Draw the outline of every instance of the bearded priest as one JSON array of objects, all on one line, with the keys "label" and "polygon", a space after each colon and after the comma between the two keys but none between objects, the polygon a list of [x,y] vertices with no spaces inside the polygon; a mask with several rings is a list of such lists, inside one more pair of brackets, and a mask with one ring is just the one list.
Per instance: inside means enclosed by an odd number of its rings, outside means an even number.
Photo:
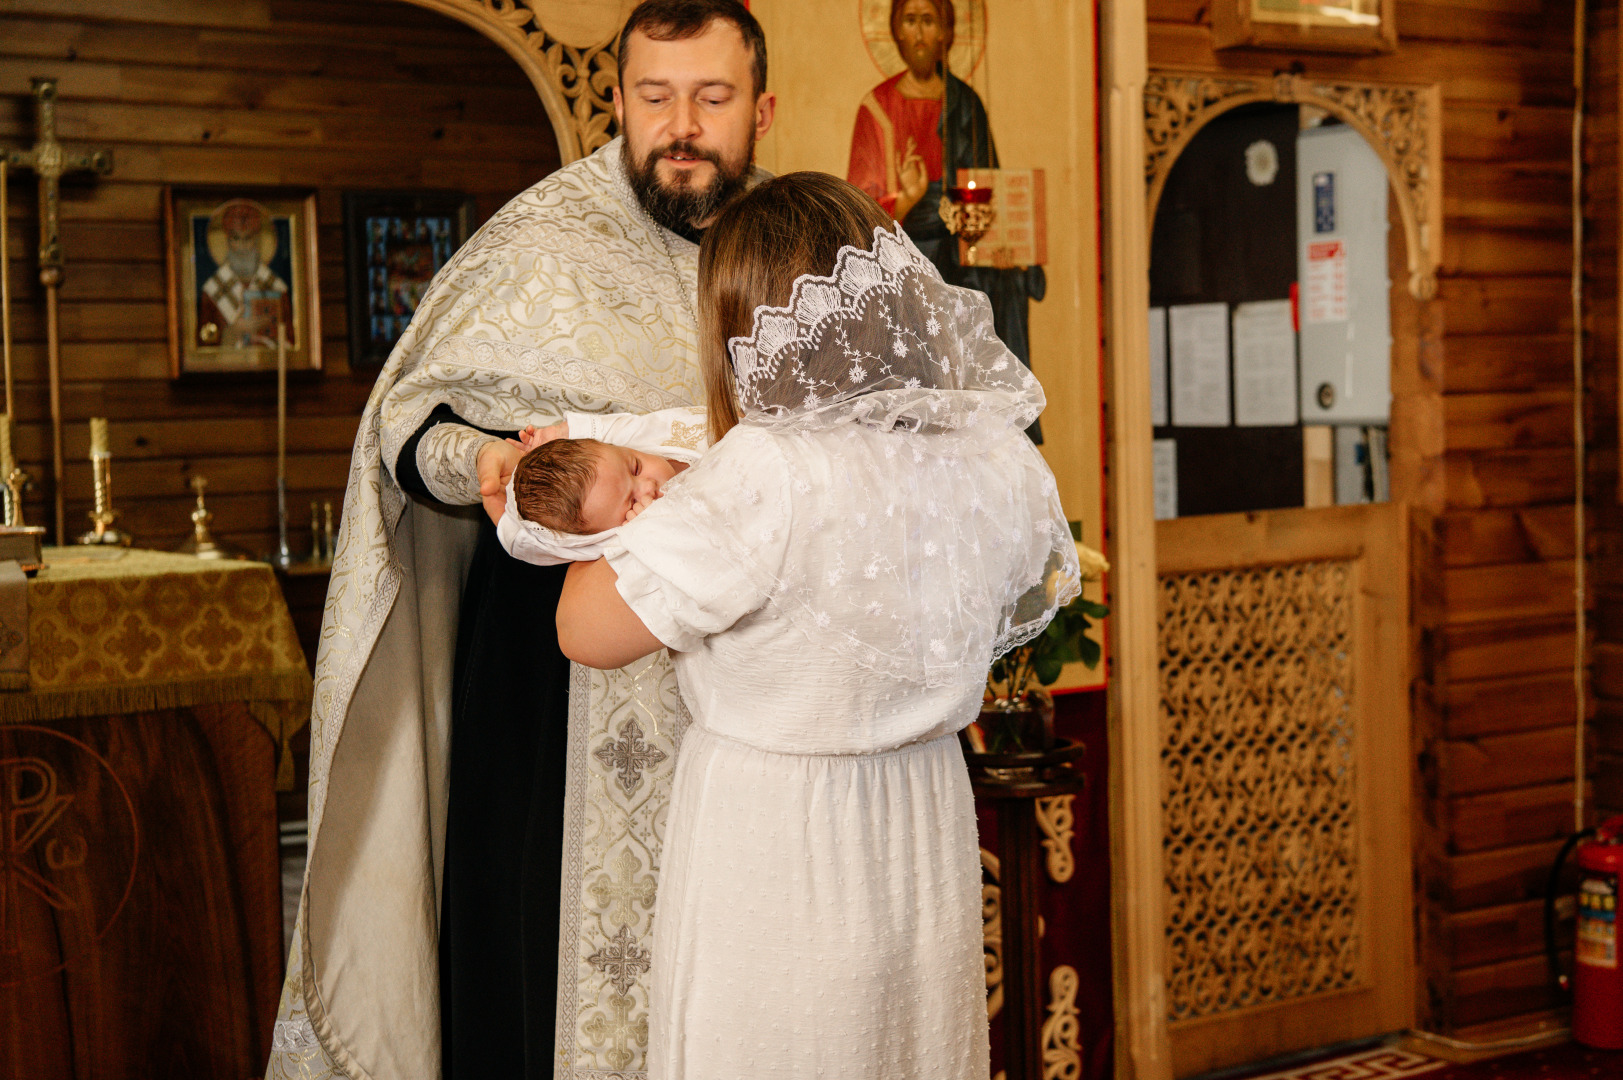
[{"label": "bearded priest", "polygon": [[696,329],[697,240],[723,203],[754,181],[753,147],[774,119],[762,29],[739,0],[646,0],[631,13],[618,44],[620,83],[613,98],[623,137],[539,182],[498,212],[439,275],[380,375],[360,423],[320,638],[312,722],[308,866],[267,1076],[271,1078],[549,1078],[642,1073],[647,1026],[647,955],[669,778],[684,716],[666,654],[616,672],[574,670],[558,650],[554,616],[564,569],[519,563],[501,550],[494,527],[518,451],[502,437],[574,412],[643,412],[702,401]]}]

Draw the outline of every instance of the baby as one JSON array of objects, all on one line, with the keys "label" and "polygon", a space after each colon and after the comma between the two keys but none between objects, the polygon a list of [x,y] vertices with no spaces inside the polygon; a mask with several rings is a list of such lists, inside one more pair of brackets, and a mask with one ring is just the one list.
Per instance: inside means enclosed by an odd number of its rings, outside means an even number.
[{"label": "baby", "polygon": [[707,443],[704,410],[680,407],[647,414],[567,414],[564,422],[545,429],[526,428],[516,441],[525,451],[509,481],[507,507],[497,531],[503,545],[516,558],[545,565],[598,558],[601,543],[610,531],[630,520],[660,496],[664,484],[699,458]]}]

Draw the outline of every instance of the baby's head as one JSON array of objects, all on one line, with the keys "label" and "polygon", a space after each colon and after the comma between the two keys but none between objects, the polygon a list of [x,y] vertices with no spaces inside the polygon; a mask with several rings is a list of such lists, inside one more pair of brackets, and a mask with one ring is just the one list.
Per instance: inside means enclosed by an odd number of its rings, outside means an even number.
[{"label": "baby's head", "polygon": [[515,468],[513,479],[515,507],[520,517],[563,533],[586,535],[601,532],[627,522],[635,505],[645,506],[659,496],[661,485],[675,474],[672,465],[662,457],[588,439],[554,439],[526,453]]}]

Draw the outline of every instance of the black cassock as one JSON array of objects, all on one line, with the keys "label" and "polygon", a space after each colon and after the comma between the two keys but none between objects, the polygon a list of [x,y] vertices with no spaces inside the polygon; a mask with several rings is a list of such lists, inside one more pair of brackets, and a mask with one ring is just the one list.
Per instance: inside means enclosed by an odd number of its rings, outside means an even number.
[{"label": "black cassock", "polygon": [[[480,534],[463,591],[457,629],[451,721],[448,807],[442,883],[439,948],[443,1077],[447,1080],[550,1080],[554,1073],[560,878],[570,664],[558,649],[555,614],[566,567],[540,567],[512,558],[502,548],[488,516],[480,514]],[[402,488],[418,498],[434,502],[416,467],[417,444],[430,428],[441,422],[467,423],[442,404],[402,448],[394,474]],[[480,428],[499,438],[517,434]]]}]

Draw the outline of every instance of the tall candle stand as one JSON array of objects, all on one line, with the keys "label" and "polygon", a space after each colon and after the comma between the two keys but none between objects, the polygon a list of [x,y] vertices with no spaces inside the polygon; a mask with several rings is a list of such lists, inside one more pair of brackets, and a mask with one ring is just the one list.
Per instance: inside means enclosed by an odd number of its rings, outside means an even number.
[{"label": "tall candle stand", "polygon": [[277,487],[278,547],[269,560],[279,568],[285,570],[292,566],[294,561],[289,544],[286,479],[286,418],[287,396],[287,341],[285,324],[278,321],[277,332]]}]

